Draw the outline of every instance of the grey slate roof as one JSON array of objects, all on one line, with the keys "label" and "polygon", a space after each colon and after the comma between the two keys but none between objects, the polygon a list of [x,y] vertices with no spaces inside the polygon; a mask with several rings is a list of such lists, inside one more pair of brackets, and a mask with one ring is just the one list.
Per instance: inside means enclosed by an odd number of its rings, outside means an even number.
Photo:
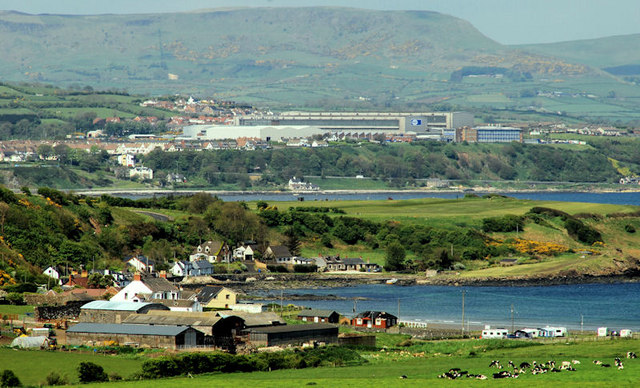
[{"label": "grey slate roof", "polygon": [[133,335],[145,335],[168,336],[176,336],[189,329],[191,327],[185,326],[162,326],[139,324],[114,324],[92,323],[79,323],[67,329],[67,332],[76,333],[126,334]]},{"label": "grey slate roof", "polygon": [[137,314],[128,316],[124,321],[125,324],[130,324],[165,325],[179,325],[202,326],[212,326],[216,324],[224,318],[212,314],[208,317],[204,317],[200,314],[193,316],[182,314],[151,315],[147,314],[141,315]]},{"label": "grey slate roof", "polygon": [[142,282],[154,292],[174,291],[178,291],[178,288],[166,279],[158,277],[159,278],[151,277],[142,277]]},{"label": "grey slate roof", "polygon": [[340,315],[334,310],[328,310],[312,309],[309,309],[305,310],[301,310],[298,315],[298,316],[311,317],[323,317],[327,318],[334,313]]},{"label": "grey slate roof", "polygon": [[292,325],[284,325],[264,327],[250,329],[249,331],[253,333],[281,333],[298,332],[318,330],[327,329],[335,329],[337,334],[338,326],[330,324],[320,323],[313,323],[315,324]]},{"label": "grey slate roof", "polygon": [[210,302],[223,288],[222,286],[205,286],[197,295],[197,300],[204,304],[206,304]]},{"label": "grey slate roof", "polygon": [[294,256],[292,255],[287,247],[283,245],[274,245],[269,247],[271,251],[273,254],[274,258],[284,258],[290,257]]}]

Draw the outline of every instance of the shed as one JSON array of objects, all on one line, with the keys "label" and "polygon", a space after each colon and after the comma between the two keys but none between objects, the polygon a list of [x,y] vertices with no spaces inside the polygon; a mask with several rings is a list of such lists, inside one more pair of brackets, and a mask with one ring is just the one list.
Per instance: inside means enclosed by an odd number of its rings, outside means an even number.
[{"label": "shed", "polygon": [[168,310],[170,308],[159,303],[155,303],[110,301],[92,301],[82,306],[80,310],[80,314],[78,318],[78,322],[121,323],[127,316],[134,314],[145,314],[150,311],[155,310]]},{"label": "shed", "polygon": [[244,319],[245,328],[250,329],[250,328],[263,327],[286,325],[286,323],[281,317],[276,314],[272,312],[254,313],[250,313],[238,311],[219,311],[215,314],[222,317],[232,316],[236,316]]},{"label": "shed", "polygon": [[156,348],[167,348],[171,349],[186,348],[204,345],[204,333],[188,326],[167,325],[127,324],[97,323],[89,323],[85,322],[76,324],[66,331],[66,341],[68,345],[76,345],[117,344]]},{"label": "shed", "polygon": [[335,325],[320,323],[306,325],[285,325],[268,327],[254,328],[249,330],[249,342],[254,345],[259,346],[301,345],[310,341],[324,342],[328,344],[338,343],[338,327]]},{"label": "shed", "polygon": [[327,310],[309,309],[300,311],[297,318],[305,322],[326,323],[339,323],[340,314],[333,310]]}]

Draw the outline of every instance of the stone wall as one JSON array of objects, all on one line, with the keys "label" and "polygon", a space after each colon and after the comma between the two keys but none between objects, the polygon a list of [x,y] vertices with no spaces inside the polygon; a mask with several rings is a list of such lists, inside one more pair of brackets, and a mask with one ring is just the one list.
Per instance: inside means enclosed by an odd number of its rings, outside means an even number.
[{"label": "stone wall", "polygon": [[129,345],[139,347],[162,348],[176,349],[176,338],[172,336],[131,335],[121,334],[82,333],[66,332],[66,344],[80,346],[80,345],[95,346],[101,346],[117,344],[118,345]]},{"label": "stone wall", "polygon": [[339,337],[338,342],[339,346],[357,346],[376,347],[376,339],[375,335],[347,335]]},{"label": "stone wall", "polygon": [[81,301],[69,301],[66,305],[58,306],[39,306],[35,307],[34,312],[35,310],[34,316],[37,321],[59,320],[70,319],[76,319],[80,315],[81,307],[87,302]]}]

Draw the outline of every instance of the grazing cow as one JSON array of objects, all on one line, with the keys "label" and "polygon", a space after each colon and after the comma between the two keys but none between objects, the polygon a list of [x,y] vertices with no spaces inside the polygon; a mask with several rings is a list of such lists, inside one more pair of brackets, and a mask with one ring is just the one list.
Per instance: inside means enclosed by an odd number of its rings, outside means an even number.
[{"label": "grazing cow", "polygon": [[597,365],[602,365],[602,362],[598,360],[594,360],[593,363]]},{"label": "grazing cow", "polygon": [[611,367],[611,365],[606,363],[602,363],[601,366],[602,367],[607,368]]},{"label": "grazing cow", "polygon": [[561,365],[561,369],[565,369],[571,366],[571,362],[567,361],[563,361]]},{"label": "grazing cow", "polygon": [[401,377],[400,375],[400,379],[407,379],[407,376],[406,375],[402,375]]},{"label": "grazing cow", "polygon": [[502,372],[495,373],[493,374],[493,378],[496,379],[506,378],[511,377],[511,374],[507,371],[500,371]]},{"label": "grazing cow", "polygon": [[624,368],[623,364],[621,362],[619,366],[618,364],[618,370],[623,370]]},{"label": "grazing cow", "polygon": [[515,368],[515,363],[514,365],[513,361],[509,360],[508,362],[508,366],[512,368]]},{"label": "grazing cow", "polygon": [[582,363],[578,360],[572,360],[572,363],[575,365],[580,364]]},{"label": "grazing cow", "polygon": [[[521,369],[528,368],[532,367],[530,366],[532,365],[527,362],[523,362],[519,365]],[[535,361],[534,362],[535,364]]]},{"label": "grazing cow", "polygon": [[499,360],[492,360],[490,364],[489,363],[489,367],[496,367],[498,369],[502,369],[502,365],[500,364]]},{"label": "grazing cow", "polygon": [[614,363],[616,367],[621,365],[622,363],[620,358],[618,357],[617,356],[614,360]]},{"label": "grazing cow", "polygon": [[627,352],[626,357],[629,359],[634,359],[638,357],[636,356],[635,352]]}]

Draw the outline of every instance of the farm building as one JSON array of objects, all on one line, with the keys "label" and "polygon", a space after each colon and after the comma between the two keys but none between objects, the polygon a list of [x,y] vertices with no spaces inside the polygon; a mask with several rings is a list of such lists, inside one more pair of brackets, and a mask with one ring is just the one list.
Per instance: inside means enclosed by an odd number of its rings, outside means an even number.
[{"label": "farm building", "polygon": [[305,322],[328,323],[339,323],[340,314],[335,311],[331,310],[322,310],[310,309],[308,310],[303,310],[298,314],[297,318]]},{"label": "farm building", "polygon": [[93,301],[83,305],[80,309],[80,315],[77,317],[79,322],[119,323],[132,314],[145,314],[150,311],[155,310],[169,310],[169,308],[159,303],[118,302],[106,301]]},{"label": "farm building", "polygon": [[252,345],[261,346],[300,345],[311,341],[324,342],[328,344],[338,343],[338,327],[334,325],[319,323],[306,325],[285,325],[249,329],[249,341]]},{"label": "farm building", "polygon": [[135,315],[128,316],[123,323],[128,324],[142,324],[160,326],[189,326],[205,334],[204,344],[227,348],[232,346],[234,337],[240,333],[244,327],[244,319],[234,316],[219,317],[212,313],[193,313],[171,312],[157,311],[153,314]]},{"label": "farm building", "polygon": [[352,320],[350,325],[358,327],[377,328],[384,329],[388,328],[397,324],[397,317],[391,314],[385,312],[373,311],[366,311],[357,315]]},{"label": "farm building", "polygon": [[218,311],[216,314],[221,317],[235,316],[242,318],[244,321],[245,328],[248,329],[260,327],[266,327],[275,326],[286,325],[286,322],[279,316],[275,313],[271,312],[255,313],[251,313],[239,311]]},{"label": "farm building", "polygon": [[97,345],[112,344],[129,345],[143,347],[176,349],[204,345],[204,333],[187,326],[173,326],[134,324],[108,324],[83,322],[76,324],[66,331],[66,341],[68,345]]}]

